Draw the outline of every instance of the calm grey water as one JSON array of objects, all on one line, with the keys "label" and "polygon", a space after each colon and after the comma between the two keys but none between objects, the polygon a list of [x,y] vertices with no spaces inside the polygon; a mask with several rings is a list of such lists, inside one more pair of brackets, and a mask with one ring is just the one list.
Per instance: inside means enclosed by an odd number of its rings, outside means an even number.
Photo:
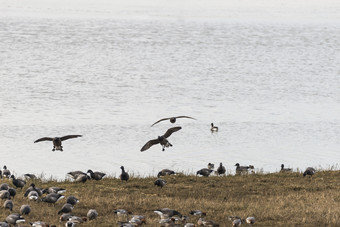
[{"label": "calm grey water", "polygon": [[[257,13],[258,8],[246,8],[236,3],[230,7],[219,8],[220,1],[213,1],[205,12],[205,5],[190,7],[179,2],[164,9],[154,1],[142,1],[138,4],[114,5],[102,0],[93,8],[89,0],[82,4],[61,2],[62,7],[37,0],[30,5],[26,2],[0,0],[0,165],[6,165],[18,175],[28,172],[63,178],[68,171],[92,169],[102,171],[114,176],[119,176],[121,164],[131,173],[143,176],[156,174],[161,168],[171,168],[177,171],[194,172],[211,162],[217,164],[222,161],[231,174],[237,161],[242,165],[250,164],[267,172],[277,171],[282,163],[289,167],[302,169],[308,166],[327,168],[338,165],[340,157],[340,26],[339,17],[334,11],[340,7],[335,1],[328,1],[324,8],[311,4],[303,15],[293,3],[282,9],[265,1],[254,1],[260,4],[267,4],[274,10],[272,15]],[[169,140],[175,146],[162,152],[159,144],[141,154],[140,149],[149,139],[153,139],[175,125],[164,121],[153,127],[149,126],[160,118],[187,114],[198,120],[180,119],[174,124],[182,126],[182,130],[173,134]],[[32,143],[36,139],[46,136],[61,136],[70,134],[83,134],[82,138],[64,141],[64,152],[52,152],[52,142]],[[210,133],[210,122],[215,123],[221,130],[215,134]],[[313,7],[318,8],[315,19],[312,15]],[[288,14],[294,5],[293,16]]]}]

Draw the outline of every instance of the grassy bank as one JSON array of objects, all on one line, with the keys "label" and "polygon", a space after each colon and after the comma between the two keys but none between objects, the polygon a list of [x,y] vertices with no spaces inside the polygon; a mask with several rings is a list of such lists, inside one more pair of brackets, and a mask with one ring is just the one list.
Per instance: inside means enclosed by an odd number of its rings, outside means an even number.
[{"label": "grassy bank", "polygon": [[[212,220],[223,226],[232,226],[226,216],[235,215],[243,217],[252,216],[256,217],[258,226],[340,226],[340,171],[319,171],[312,177],[302,177],[301,173],[252,174],[241,176],[216,176],[204,177],[188,176],[180,174],[164,177],[168,183],[164,188],[155,187],[153,183],[156,178],[131,178],[127,183],[115,178],[105,178],[100,181],[88,181],[84,184],[67,181],[60,182],[35,180],[36,186],[44,188],[52,186],[63,187],[67,189],[65,196],[73,195],[79,198],[80,202],[76,205],[72,213],[81,216],[86,216],[87,211],[94,208],[98,211],[99,215],[95,221],[88,221],[80,226],[117,226],[118,217],[112,212],[119,208],[128,210],[135,214],[145,215],[147,219],[147,226],[159,226],[158,222],[159,218],[152,210],[166,207],[178,210],[182,214],[190,216],[190,222],[196,223],[197,218],[188,214],[190,210],[199,209],[207,213],[206,219]],[[58,211],[66,201],[65,197],[54,206],[41,202],[28,201],[23,195],[26,189],[32,181],[28,181],[23,190],[17,189],[17,196],[13,199],[14,205],[13,212],[19,212],[21,204],[29,204],[32,209],[32,213],[26,217],[26,222],[39,220],[60,226],[64,226],[59,220]],[[1,207],[0,221],[12,212]],[[12,186],[11,181],[2,179],[1,183],[7,183]]]}]

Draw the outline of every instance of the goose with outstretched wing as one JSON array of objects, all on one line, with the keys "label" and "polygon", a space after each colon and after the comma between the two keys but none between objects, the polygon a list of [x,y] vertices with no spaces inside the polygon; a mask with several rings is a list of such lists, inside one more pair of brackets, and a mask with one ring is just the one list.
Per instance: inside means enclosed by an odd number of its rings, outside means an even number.
[{"label": "goose with outstretched wing", "polygon": [[43,141],[52,141],[53,143],[53,147],[52,151],[58,150],[63,151],[62,141],[67,140],[73,138],[82,137],[82,135],[69,135],[61,137],[57,137],[51,138],[53,137],[44,137],[39,139],[33,142],[35,143]]},{"label": "goose with outstretched wing", "polygon": [[166,150],[165,149],[165,147],[169,147],[173,145],[166,139],[173,133],[181,129],[181,127],[174,127],[169,129],[168,129],[164,135],[160,136],[159,135],[157,139],[154,139],[149,141],[141,148],[141,152],[142,152],[148,149],[152,146],[159,143],[160,144],[162,145],[162,151]]}]

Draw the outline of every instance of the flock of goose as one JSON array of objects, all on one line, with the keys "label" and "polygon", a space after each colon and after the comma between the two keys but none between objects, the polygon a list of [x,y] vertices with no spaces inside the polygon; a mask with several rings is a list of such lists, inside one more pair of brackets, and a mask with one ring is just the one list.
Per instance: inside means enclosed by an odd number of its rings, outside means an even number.
[{"label": "flock of goose", "polygon": [[[94,208],[89,210],[86,217],[80,217],[70,214],[79,200],[73,196],[69,196],[63,206],[57,213],[60,214],[60,221],[65,221],[65,227],[72,227],[89,220],[97,219],[98,213]],[[38,188],[32,183],[27,189],[23,196],[31,200],[37,201],[37,200],[51,204],[55,204],[58,201],[64,198],[63,193],[67,190],[56,187],[51,187],[46,189]],[[183,215],[178,211],[167,208],[154,211],[160,218],[160,226],[177,226],[192,227],[197,225],[188,222],[188,216]],[[17,225],[26,221],[22,215],[28,215],[31,211],[30,205],[25,204],[20,207],[20,213],[13,213],[6,217],[4,221],[0,223],[0,227],[7,227],[11,225]],[[167,140],[171,134],[181,129],[181,126],[169,128],[163,135],[148,141],[141,149],[142,152],[148,149],[155,144],[160,144],[163,150],[173,145]],[[128,227],[139,226],[146,223],[145,216],[139,215],[135,215],[130,219],[127,218],[131,212],[121,209],[113,211],[120,217],[125,216],[126,220],[118,222],[120,227]],[[77,171],[69,172],[68,175],[76,182],[80,182],[84,183],[88,180],[100,180],[107,174],[100,172],[89,170],[87,172]],[[0,198],[5,200],[3,207],[12,211],[14,206],[11,198],[15,198],[16,190],[5,183],[0,184]],[[69,135],[61,137],[43,137],[33,142],[52,141],[53,145],[52,151],[58,150],[63,151],[62,141],[83,136],[83,135]],[[195,175],[200,175],[207,178],[213,172],[218,175],[225,175],[226,169],[221,162],[215,172],[214,164],[208,163],[207,168],[203,168],[197,171]],[[21,179],[16,179],[4,165],[2,172],[0,169],[0,178],[6,178],[11,179],[14,186],[21,189],[26,185],[26,181]],[[200,216],[196,224],[206,226],[220,226],[213,221],[207,221],[204,217],[207,213],[197,210],[190,211],[191,215]],[[176,174],[173,170],[167,169],[163,169],[157,174],[157,178],[153,184],[162,188],[168,183],[160,177],[164,176]],[[237,217],[228,217],[232,222],[233,227],[239,226],[245,222],[251,225],[255,224],[255,217],[249,217],[245,219]],[[242,166],[236,162],[236,174],[246,174],[255,167],[251,165],[247,166]],[[152,126],[162,121],[169,120],[174,124],[178,118],[183,118],[196,119],[188,116],[176,116],[178,117],[162,118],[150,126]],[[122,165],[120,179],[123,181],[129,181],[129,175]],[[39,227],[54,226],[44,222],[38,221],[29,223],[32,226]],[[303,174],[303,176],[309,175],[311,176],[315,174],[315,169],[309,166]],[[285,168],[282,163],[280,172],[292,172],[291,168]],[[218,132],[218,127],[211,123],[211,133]],[[26,174],[24,176],[32,179],[37,178],[32,174]],[[44,198],[42,194],[47,194]]]}]

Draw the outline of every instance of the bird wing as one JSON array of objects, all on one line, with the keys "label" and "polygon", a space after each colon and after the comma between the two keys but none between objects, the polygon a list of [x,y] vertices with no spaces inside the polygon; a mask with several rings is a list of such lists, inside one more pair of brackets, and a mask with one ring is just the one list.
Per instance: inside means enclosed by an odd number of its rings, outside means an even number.
[{"label": "bird wing", "polygon": [[178,116],[175,118],[188,118],[196,120],[195,118],[187,116]]},{"label": "bird wing", "polygon": [[53,138],[49,137],[45,137],[41,138],[33,142],[35,143],[43,141],[53,141]]},{"label": "bird wing", "polygon": [[148,149],[152,146],[159,143],[159,140],[157,139],[153,139],[155,140],[151,140],[146,143],[141,149],[141,153],[142,152]]},{"label": "bird wing", "polygon": [[66,136],[60,137],[61,141],[62,141],[73,138],[82,137],[82,135],[68,135]]},{"label": "bird wing", "polygon": [[151,127],[156,124],[160,122],[165,120],[169,120],[171,118],[164,118],[162,119],[161,119],[152,124]]},{"label": "bird wing", "polygon": [[169,129],[168,129],[164,135],[163,136],[164,138],[168,138],[172,133],[177,131],[181,129],[181,127],[173,127]]}]

